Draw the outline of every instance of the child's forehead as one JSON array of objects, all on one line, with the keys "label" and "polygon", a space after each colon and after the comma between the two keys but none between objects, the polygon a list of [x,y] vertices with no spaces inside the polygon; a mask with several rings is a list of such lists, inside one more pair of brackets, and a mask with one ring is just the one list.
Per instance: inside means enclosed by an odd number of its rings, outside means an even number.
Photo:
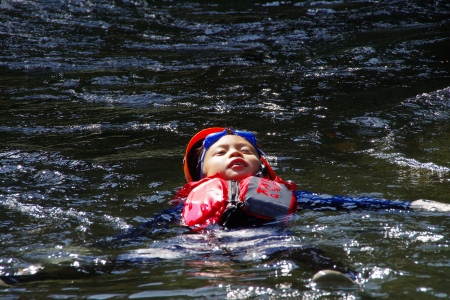
[{"label": "child's forehead", "polygon": [[252,144],[244,138],[237,135],[226,135],[222,137],[210,147],[220,147],[232,145],[247,145],[252,147],[253,148],[254,148]]}]

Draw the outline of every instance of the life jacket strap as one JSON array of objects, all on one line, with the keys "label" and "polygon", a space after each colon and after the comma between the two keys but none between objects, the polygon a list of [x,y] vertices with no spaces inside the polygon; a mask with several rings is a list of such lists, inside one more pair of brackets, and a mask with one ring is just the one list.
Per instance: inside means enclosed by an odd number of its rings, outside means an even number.
[{"label": "life jacket strap", "polygon": [[238,226],[241,221],[245,218],[243,209],[245,204],[239,200],[240,191],[238,182],[233,180],[234,181],[227,181],[228,187],[228,193],[227,206],[222,215],[222,220],[221,225],[224,227],[230,228]]}]

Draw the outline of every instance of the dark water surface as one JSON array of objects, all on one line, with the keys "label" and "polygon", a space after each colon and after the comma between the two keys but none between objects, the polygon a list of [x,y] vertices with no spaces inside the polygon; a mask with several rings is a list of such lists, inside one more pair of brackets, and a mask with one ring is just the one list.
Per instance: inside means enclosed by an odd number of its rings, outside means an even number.
[{"label": "dark water surface", "polygon": [[[129,298],[262,299],[292,298],[307,299],[425,299],[450,297],[449,214],[392,210],[372,211],[300,211],[285,229],[269,228],[190,235],[176,225],[158,224],[139,240],[108,245],[108,238],[153,218],[154,214],[168,207],[172,195],[184,182],[181,163],[185,145],[196,131],[209,126],[232,126],[257,132],[261,144],[282,177],[296,181],[300,188],[319,193],[410,200],[425,198],[450,204],[450,6],[447,1],[186,1],[156,1],[0,0],[0,275],[31,274],[43,267],[50,272],[64,273],[60,277],[0,289],[0,297],[7,299],[125,299]],[[277,246],[292,247],[301,244],[317,246],[360,273],[360,288],[318,287],[310,284],[312,271],[289,260],[266,259]],[[64,271],[89,266],[100,273],[115,258],[123,259],[109,274],[79,278]]]}]

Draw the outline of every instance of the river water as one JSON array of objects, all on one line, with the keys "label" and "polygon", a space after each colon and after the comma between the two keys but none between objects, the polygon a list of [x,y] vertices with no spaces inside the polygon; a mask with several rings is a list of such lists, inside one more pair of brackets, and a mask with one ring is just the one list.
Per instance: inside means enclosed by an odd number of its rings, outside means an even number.
[{"label": "river water", "polygon": [[[301,211],[284,227],[241,230],[229,233],[218,230],[192,236],[177,225],[167,222],[173,214],[154,215],[169,207],[170,198],[183,183],[182,160],[184,147],[194,133],[208,126],[229,126],[258,132],[258,139],[281,178],[297,181],[299,188],[322,194],[402,200],[430,199],[450,204],[450,6],[447,1],[247,1],[39,0],[0,0],[0,216],[0,275],[38,274],[46,270],[48,278],[0,289],[1,299],[126,299],[130,298],[211,299],[273,299],[282,298],[315,299],[413,299],[450,298],[449,213],[394,210]],[[277,245],[292,247],[298,244],[313,245],[360,273],[358,287],[315,286],[309,282],[314,272],[291,260],[270,256]],[[113,237],[145,222],[153,223],[138,237],[117,242]],[[78,276],[91,270],[99,276]]]}]

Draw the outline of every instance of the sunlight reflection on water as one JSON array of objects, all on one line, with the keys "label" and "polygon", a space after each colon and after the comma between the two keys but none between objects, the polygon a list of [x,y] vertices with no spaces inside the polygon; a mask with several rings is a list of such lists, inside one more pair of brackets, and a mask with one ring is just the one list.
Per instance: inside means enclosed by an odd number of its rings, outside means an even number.
[{"label": "sunlight reflection on water", "polygon": [[[217,2],[127,1],[4,1],[0,3],[0,32],[3,38],[0,67],[3,119],[0,129],[2,144],[0,151],[0,207],[1,274],[32,274],[44,267],[68,263],[81,270],[87,265],[104,266],[111,257],[124,259],[115,271],[92,280],[44,282],[9,290],[14,297],[30,291],[37,297],[51,297],[124,298],[256,298],[355,299],[366,296],[390,298],[435,296],[444,297],[450,294],[444,276],[448,263],[448,216],[433,212],[419,213],[397,209],[373,211],[300,211],[283,231],[251,229],[207,236],[186,234],[184,229],[169,223],[173,216],[165,213],[154,227],[141,228],[143,237],[119,242],[112,237],[144,222],[151,222],[159,211],[168,207],[171,196],[184,181],[181,162],[185,145],[194,132],[209,126],[232,126],[256,132],[279,176],[299,182],[299,188],[329,195],[343,194],[405,200],[428,198],[449,203],[449,108],[450,100],[448,52],[448,6],[445,1],[422,3],[356,1],[351,3],[314,1],[298,2],[283,1],[226,3]],[[301,245],[316,245],[359,272],[360,287],[348,290],[323,288],[310,283],[311,271],[289,260],[271,260],[278,250],[295,248]]]}]

